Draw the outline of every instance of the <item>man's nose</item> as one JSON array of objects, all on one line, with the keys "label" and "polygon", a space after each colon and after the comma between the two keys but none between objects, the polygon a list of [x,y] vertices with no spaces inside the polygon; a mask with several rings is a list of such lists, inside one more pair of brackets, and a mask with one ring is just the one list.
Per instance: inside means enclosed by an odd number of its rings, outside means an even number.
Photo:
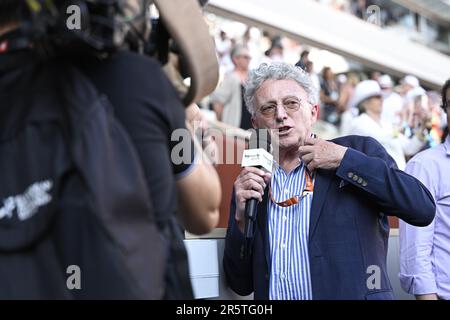
[{"label": "man's nose", "polygon": [[276,113],[276,120],[278,121],[282,121],[286,119],[287,119],[287,113],[285,109],[282,104],[277,104]]}]

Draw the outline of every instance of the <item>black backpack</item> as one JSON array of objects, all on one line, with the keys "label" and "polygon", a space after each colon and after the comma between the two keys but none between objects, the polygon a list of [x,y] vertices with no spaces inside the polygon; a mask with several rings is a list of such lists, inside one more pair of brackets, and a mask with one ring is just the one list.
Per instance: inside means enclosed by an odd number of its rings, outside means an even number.
[{"label": "black backpack", "polygon": [[0,299],[161,299],[164,292],[164,272],[167,256],[167,247],[155,224],[152,205],[139,159],[130,139],[112,113],[112,109],[105,97],[100,95],[89,80],[78,70],[60,60],[50,63],[34,63],[27,67],[25,80],[29,88],[16,88],[1,97],[0,104],[6,104],[9,111],[0,128]]}]

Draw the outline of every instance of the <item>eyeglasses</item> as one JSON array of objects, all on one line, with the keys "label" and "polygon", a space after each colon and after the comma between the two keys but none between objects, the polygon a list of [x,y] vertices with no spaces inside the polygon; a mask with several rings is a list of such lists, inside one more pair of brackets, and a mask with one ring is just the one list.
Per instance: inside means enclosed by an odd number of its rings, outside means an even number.
[{"label": "eyeglasses", "polygon": [[[291,114],[296,111],[299,110],[302,105],[302,101],[300,100],[294,99],[290,99],[286,101],[282,104],[282,105],[286,112],[286,113]],[[267,118],[271,118],[272,117],[276,114],[277,110],[277,105],[276,103],[273,103],[262,106],[258,111],[261,115]]]},{"label": "eyeglasses", "polygon": [[314,190],[314,174],[311,174],[307,168],[306,167],[304,171],[305,173],[306,184],[304,189],[301,194],[302,195],[296,195],[286,200],[278,202],[273,198],[272,193],[271,186],[269,189],[269,195],[272,202],[277,205],[283,207],[288,207],[299,203],[303,198],[309,194],[312,194]]}]

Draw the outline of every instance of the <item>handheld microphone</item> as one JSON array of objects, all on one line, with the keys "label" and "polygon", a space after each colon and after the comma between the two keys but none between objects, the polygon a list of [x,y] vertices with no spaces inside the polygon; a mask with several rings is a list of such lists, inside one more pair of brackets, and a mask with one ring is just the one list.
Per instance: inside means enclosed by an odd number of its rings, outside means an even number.
[{"label": "handheld microphone", "polygon": [[[256,167],[268,172],[272,172],[273,160],[273,156],[268,151],[270,148],[270,136],[267,129],[252,130],[252,132],[249,143],[249,148],[243,152],[242,167]],[[258,199],[253,198],[248,200],[247,201],[245,207],[245,225],[244,234],[246,242],[246,251],[248,255],[250,251],[250,241],[253,237],[254,231],[254,226],[256,219]]]}]

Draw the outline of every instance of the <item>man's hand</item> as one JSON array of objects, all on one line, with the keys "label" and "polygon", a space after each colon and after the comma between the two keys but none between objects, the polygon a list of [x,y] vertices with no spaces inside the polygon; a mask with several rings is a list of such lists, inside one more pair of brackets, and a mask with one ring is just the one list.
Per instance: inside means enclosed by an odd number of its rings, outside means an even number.
[{"label": "man's hand", "polygon": [[186,126],[190,131],[193,137],[193,139],[198,138],[201,143],[201,149],[203,150],[202,159],[213,165],[217,164],[219,160],[219,149],[217,144],[213,136],[208,133],[210,128],[209,124],[206,118],[197,105],[194,103],[186,108]]},{"label": "man's hand", "polygon": [[254,198],[261,202],[265,187],[270,180],[271,174],[264,171],[260,169],[252,167],[245,167],[241,172],[234,183],[236,207],[235,218],[240,230],[244,233],[244,228],[245,220],[244,216],[245,210],[245,204],[248,199]]},{"label": "man's hand", "polygon": [[317,138],[307,138],[305,141],[303,146],[299,147],[300,156],[301,160],[305,163],[309,171],[313,171],[316,169],[323,169],[330,170],[338,168],[348,148]]}]

